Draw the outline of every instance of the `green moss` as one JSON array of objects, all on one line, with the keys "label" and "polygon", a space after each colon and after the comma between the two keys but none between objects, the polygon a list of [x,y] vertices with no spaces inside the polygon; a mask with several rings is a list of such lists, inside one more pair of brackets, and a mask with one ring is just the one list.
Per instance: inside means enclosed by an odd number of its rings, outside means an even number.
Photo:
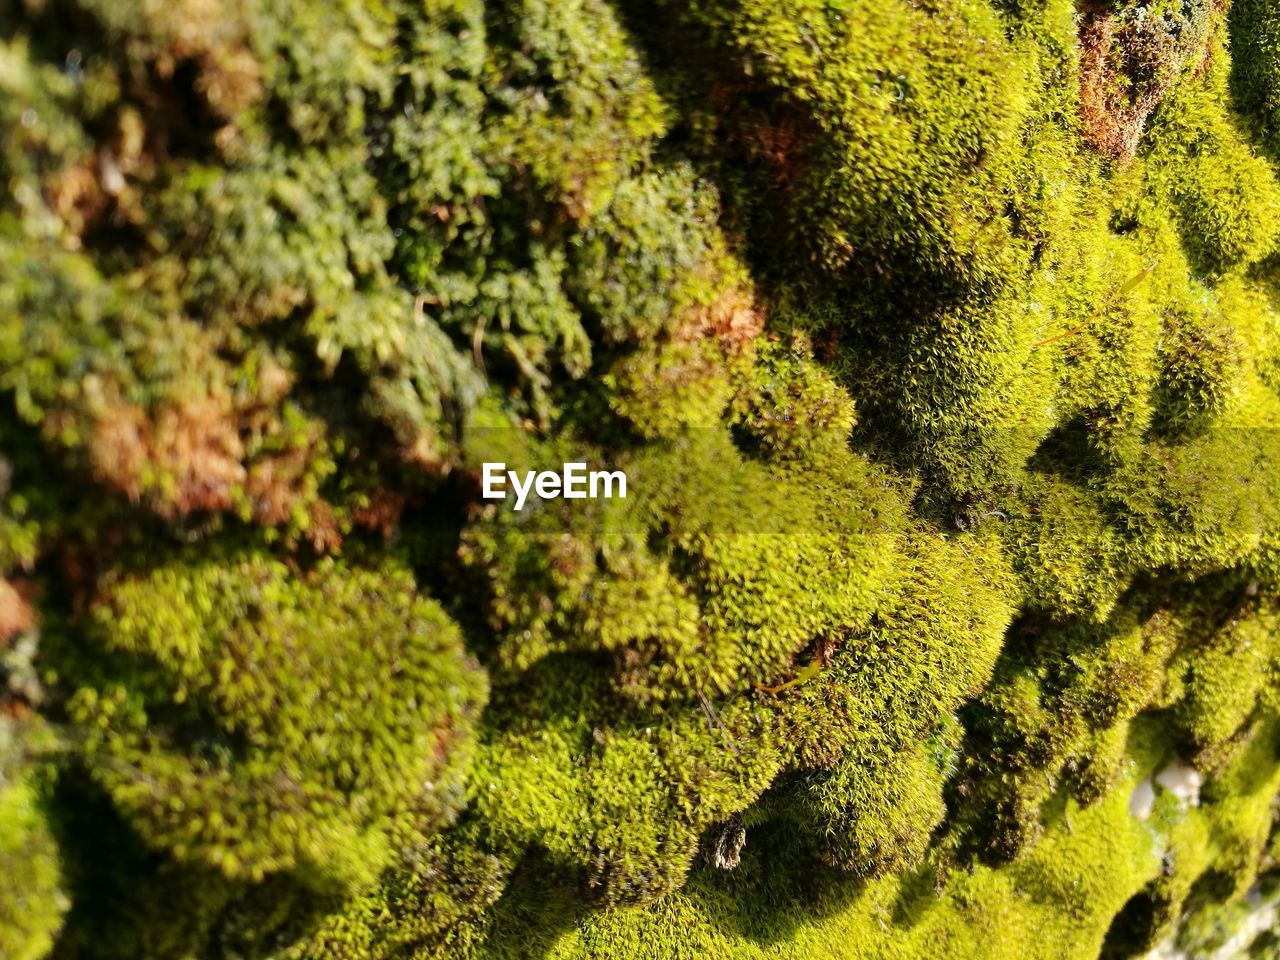
[{"label": "green moss", "polygon": [[834,865],[862,874],[874,875],[917,864],[928,846],[931,834],[943,819],[942,777],[923,750],[910,748],[879,764],[870,767],[856,750],[806,785],[798,815],[807,826],[824,836],[824,855]]},{"label": "green moss", "polygon": [[1246,0],[1234,5],[1230,21],[1233,55],[1232,91],[1244,113],[1253,120],[1268,147],[1274,151],[1277,132],[1277,112],[1280,108],[1280,19],[1270,5],[1258,0]]},{"label": "green moss", "polygon": [[1179,706],[1183,723],[1194,742],[1209,747],[1226,744],[1254,714],[1260,690],[1267,684],[1273,667],[1274,612],[1268,609],[1256,610],[1246,595],[1235,609],[1226,611],[1229,617],[1216,634],[1209,637],[1188,660],[1185,692]]},{"label": "green moss", "polygon": [[1090,810],[1072,810],[1043,841],[1026,859],[1003,872],[982,868],[952,875],[938,893],[909,874],[861,885],[853,881],[806,883],[804,872],[790,872],[764,850],[744,861],[742,874],[726,885],[703,873],[686,890],[646,911],[615,911],[589,917],[546,951],[551,957],[620,956],[750,958],[767,956],[798,957],[1033,957],[1096,957],[1113,913],[1159,869],[1159,856],[1151,833],[1129,816],[1125,796],[1118,791],[1109,801]]},{"label": "green moss", "polygon": [[[1201,271],[1220,273],[1238,265],[1256,262],[1272,252],[1280,225],[1280,209],[1274,200],[1274,171],[1255,151],[1234,125],[1228,112],[1227,72],[1221,67],[1211,70],[1203,83],[1185,85],[1169,98],[1155,118],[1149,162],[1165,169],[1153,172],[1160,189],[1168,189],[1177,211],[1181,214],[1184,243],[1193,262]],[[1212,62],[1225,66],[1225,58],[1219,57]]]},{"label": "green moss", "polygon": [[301,939],[276,955],[288,958],[448,957],[466,955],[489,927],[483,916],[503,891],[508,864],[454,836],[420,843],[404,849],[402,861],[390,869],[372,891],[339,905],[337,910],[323,919]]},{"label": "green moss", "polygon": [[0,952],[14,960],[37,960],[47,954],[58,932],[68,902],[63,889],[58,850],[49,823],[39,777],[25,776],[6,784],[0,782],[0,866],[6,878],[5,891],[0,897]]},{"label": "green moss", "polygon": [[[484,682],[466,662],[453,626],[434,604],[416,597],[410,577],[392,570],[381,573],[324,563],[310,574],[298,574],[268,558],[229,555],[219,561],[177,559],[114,584],[106,591],[83,638],[69,636],[51,655],[54,681],[72,686],[67,712],[86,730],[85,757],[96,778],[148,843],[180,859],[214,866],[229,877],[257,879],[290,868],[321,883],[368,881],[387,863],[395,831],[403,820],[428,828],[456,810],[467,755],[471,719],[483,697]],[[370,696],[375,688],[396,691],[382,699]]]},{"label": "green moss", "polygon": [[[0,576],[23,584],[19,618],[0,607],[0,717],[36,711],[55,767],[49,790],[17,778],[0,795],[9,853],[40,893],[17,955],[44,953],[70,897],[54,954],[70,957],[1089,957],[1145,948],[1181,927],[1187,945],[1211,943],[1275,852],[1276,603],[1280,561],[1280,313],[1276,299],[1275,18],[1263,2],[728,0],[692,5],[533,0],[347,3],[0,3],[0,413]],[[532,500],[520,513],[478,497],[480,465],[500,460],[521,471],[582,461],[628,472],[625,501]],[[1204,777],[1198,805],[1157,787],[1148,817],[1130,811],[1132,792],[1177,761]]]}]

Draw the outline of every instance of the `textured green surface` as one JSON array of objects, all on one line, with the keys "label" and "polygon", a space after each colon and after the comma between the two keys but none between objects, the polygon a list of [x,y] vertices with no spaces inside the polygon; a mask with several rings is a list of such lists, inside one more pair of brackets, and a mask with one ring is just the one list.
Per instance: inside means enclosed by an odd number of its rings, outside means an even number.
[{"label": "textured green surface", "polygon": [[[1275,884],[1280,747],[1280,15],[1267,0],[711,0],[707,2],[390,0],[0,0],[0,945],[6,958],[162,958],[1073,958],[1132,956],[1172,935],[1199,957],[1228,942]],[[627,500],[541,502],[519,513],[479,499],[481,463],[533,470],[578,460],[628,471]],[[1158,785],[1145,820],[1129,800],[1176,763],[1203,779],[1195,802]]]}]

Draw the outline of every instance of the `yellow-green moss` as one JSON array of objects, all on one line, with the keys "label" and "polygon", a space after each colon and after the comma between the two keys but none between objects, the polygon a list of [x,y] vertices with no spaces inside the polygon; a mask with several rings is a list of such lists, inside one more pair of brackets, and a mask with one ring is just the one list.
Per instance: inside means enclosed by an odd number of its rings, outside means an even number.
[{"label": "yellow-green moss", "polygon": [[212,866],[232,878],[260,879],[275,871],[296,870],[320,884],[369,882],[389,860],[398,829],[429,830],[456,810],[469,752],[470,726],[486,687],[461,650],[456,628],[435,604],[417,597],[411,577],[393,569],[377,573],[327,562],[307,573],[264,558],[230,555],[191,561],[178,559],[109,584],[83,634],[53,644],[50,680],[73,688],[66,710],[84,730],[84,761],[146,842],[178,859]]},{"label": "yellow-green moss", "polygon": [[[27,775],[12,782],[0,781],[0,868],[6,878],[0,898],[0,953],[13,960],[36,960],[47,955],[56,937],[68,904],[63,887],[58,850],[49,822],[44,798],[35,778]],[[0,727],[0,737],[9,737],[4,727]]]},{"label": "yellow-green moss", "polygon": [[[1276,17],[1262,1],[720,0],[699,4],[524,0],[0,3],[0,456],[0,572],[22,603],[17,629],[0,617],[0,718],[40,715],[57,744],[0,749],[51,755],[50,785],[9,784],[0,806],[40,902],[16,955],[43,954],[70,897],[55,955],[73,957],[1085,957],[1142,949],[1181,927],[1192,943],[1275,862],[1277,585],[1280,571],[1280,305],[1277,295]],[[579,461],[628,471],[627,500],[531,502],[522,512],[478,499],[481,463],[529,471]],[[1203,776],[1198,806],[1157,788],[1148,819],[1130,812],[1132,791],[1176,762]],[[46,683],[35,697],[5,651],[15,628]]]}]

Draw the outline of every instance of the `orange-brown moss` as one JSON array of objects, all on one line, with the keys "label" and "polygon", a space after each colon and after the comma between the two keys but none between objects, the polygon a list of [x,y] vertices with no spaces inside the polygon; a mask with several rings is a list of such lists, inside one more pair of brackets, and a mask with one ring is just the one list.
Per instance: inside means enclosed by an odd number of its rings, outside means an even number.
[{"label": "orange-brown moss", "polygon": [[1135,6],[1120,10],[1106,0],[1084,0],[1080,32],[1080,113],[1084,138],[1093,149],[1124,164],[1134,160],[1148,119],[1186,69],[1196,70],[1206,59],[1210,38],[1226,0],[1197,0],[1188,12]]},{"label": "orange-brown moss", "polygon": [[6,645],[16,637],[32,628],[36,622],[36,613],[21,587],[21,582],[16,584],[0,576],[0,646]]}]

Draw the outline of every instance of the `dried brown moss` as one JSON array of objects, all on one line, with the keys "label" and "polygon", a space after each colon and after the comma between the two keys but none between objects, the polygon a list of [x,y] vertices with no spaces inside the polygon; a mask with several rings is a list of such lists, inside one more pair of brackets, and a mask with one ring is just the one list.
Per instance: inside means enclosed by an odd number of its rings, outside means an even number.
[{"label": "dried brown moss", "polygon": [[1083,0],[1080,34],[1080,113],[1084,140],[1095,150],[1122,163],[1133,161],[1148,120],[1184,71],[1202,64],[1217,16],[1229,0],[1202,0],[1165,12],[1158,6],[1119,5],[1111,0]]}]

